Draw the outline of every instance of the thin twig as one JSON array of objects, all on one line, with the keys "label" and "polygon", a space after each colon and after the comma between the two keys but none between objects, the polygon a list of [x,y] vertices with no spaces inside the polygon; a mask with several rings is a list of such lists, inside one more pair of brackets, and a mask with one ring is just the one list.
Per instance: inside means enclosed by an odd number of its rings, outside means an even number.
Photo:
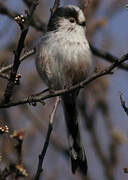
[{"label": "thin twig", "polygon": [[[27,58],[34,54],[35,54],[36,50],[35,52],[35,49],[32,49],[30,50],[26,52],[24,52],[26,53],[22,55],[24,56],[21,56],[20,61],[20,63]],[[13,64],[10,64],[10,65],[3,67],[0,69],[0,74],[4,73],[5,72],[11,70],[11,69],[13,66]]]},{"label": "thin twig", "polygon": [[8,74],[2,73],[0,73],[0,78],[2,78],[8,80],[9,80],[9,78]]},{"label": "thin twig", "polygon": [[52,93],[48,92],[48,94],[39,96],[40,97],[33,96],[35,97],[29,98],[31,97],[24,98],[21,100],[15,101],[8,103],[7,104],[3,103],[0,104],[0,108],[5,108],[14,106],[22,104],[37,102],[41,102],[45,100],[46,99],[62,95],[66,93],[74,91],[74,90],[83,88],[90,83],[96,79],[103,76],[108,74],[112,74],[112,70],[117,67],[121,65],[121,63],[126,62],[124,61],[128,60],[128,54],[125,54],[125,55],[118,59],[112,64],[109,66],[105,68],[99,72],[93,74],[88,78],[81,82],[67,89],[58,90]]},{"label": "thin twig", "polygon": [[[9,75],[7,74],[4,73],[8,71],[9,71],[9,69],[10,71],[13,66],[13,64],[10,64],[10,65],[3,67],[0,69],[0,78],[2,78],[8,80],[9,80]],[[25,53],[20,59],[20,63],[27,58],[32,55],[35,54],[36,50],[35,52],[35,49],[31,49],[31,50]]]},{"label": "thin twig", "polygon": [[121,105],[122,106],[124,110],[128,117],[128,106],[127,108],[124,100],[123,101],[122,93],[120,93],[120,97]]},{"label": "thin twig", "polygon": [[57,97],[56,100],[55,104],[53,108],[53,110],[50,117],[48,128],[46,139],[41,153],[39,156],[39,161],[37,170],[36,175],[34,179],[35,180],[39,180],[42,170],[43,171],[42,167],[44,158],[49,144],[50,138],[51,133],[53,128],[53,124],[57,108],[60,101],[60,97]]},{"label": "thin twig", "polygon": [[[113,63],[114,62],[119,59],[117,57],[113,55],[108,52],[105,52],[98,49],[91,44],[90,45],[91,50],[94,55],[102,58],[108,61],[109,62]],[[30,56],[35,54],[36,50],[34,49],[32,49],[27,52],[25,52],[25,53],[20,59],[21,62]],[[9,79],[5,77],[2,73],[3,73],[10,70],[13,66],[13,64],[10,64],[10,65],[3,67],[0,69],[0,73],[2,78]],[[122,63],[124,64],[122,64],[118,67],[125,70],[128,70],[128,64]]]},{"label": "thin twig", "polygon": [[53,16],[56,10],[59,6],[60,4],[60,0],[55,0],[53,7],[53,8],[50,9],[51,13],[51,16]]},{"label": "thin twig", "polygon": [[[37,16],[35,17],[36,16],[32,17],[31,23],[31,27],[32,26],[37,30],[43,32],[47,31],[46,30],[46,23],[40,21],[40,20]],[[4,4],[0,2],[0,14],[3,14],[7,16],[12,19],[13,19],[17,16],[19,16],[19,14],[18,13],[13,11],[5,6]]]},{"label": "thin twig", "polygon": [[13,66],[11,72],[11,73],[8,84],[7,85],[4,96],[4,102],[9,102],[10,100],[10,98],[12,94],[15,83],[15,80],[18,69],[20,64],[20,59],[19,61],[20,55],[24,46],[24,41],[26,37],[28,30],[27,28],[26,30],[22,32],[18,45],[17,49],[15,53],[15,57]]},{"label": "thin twig", "polygon": [[[90,43],[90,48],[92,52],[94,55],[102,58],[108,61],[109,62],[113,63],[114,62],[118,60],[118,57],[117,57],[113,55],[108,52],[103,51],[98,49],[94,46],[91,44]],[[128,64],[123,64],[125,63],[121,64],[120,64],[119,68],[126,70],[128,70]]]},{"label": "thin twig", "polygon": [[13,87],[14,89],[16,75],[20,64],[20,56],[22,51],[24,47],[24,42],[28,32],[30,23],[31,23],[31,20],[35,9],[38,3],[38,0],[37,0],[33,1],[33,2],[31,6],[28,14],[26,19],[27,20],[23,19],[23,22],[21,18],[19,24],[22,30],[22,31],[18,44],[17,48],[15,52],[14,63],[11,71],[10,78],[5,91],[4,96],[4,102],[6,102],[6,103],[10,101],[11,96],[13,92]]}]

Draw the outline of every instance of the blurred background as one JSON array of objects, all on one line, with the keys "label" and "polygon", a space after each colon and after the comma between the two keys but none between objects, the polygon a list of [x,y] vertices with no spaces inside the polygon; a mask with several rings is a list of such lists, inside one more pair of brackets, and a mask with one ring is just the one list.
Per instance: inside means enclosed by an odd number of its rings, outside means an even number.
[{"label": "blurred background", "polygon": [[[51,180],[124,180],[128,180],[128,174],[124,172],[124,168],[128,168],[128,117],[121,106],[120,99],[120,92],[122,92],[124,99],[128,105],[128,95],[127,70],[116,68],[113,75],[108,75],[94,81],[87,86],[81,92],[78,99],[78,107],[81,130],[88,161],[88,177],[85,177],[81,172],[77,172],[74,176],[71,172],[70,160],[67,154],[68,143],[63,111],[61,103],[57,111],[49,147],[44,160],[43,169],[44,170],[40,179]],[[4,109],[0,109],[0,126],[9,126],[9,133],[0,136],[0,178],[5,170],[10,164],[23,165],[22,169],[27,171],[28,176],[17,179],[33,179],[37,169],[38,162],[38,158],[43,146],[47,131],[49,116],[52,110],[55,101],[54,97],[45,101],[45,104],[38,103],[34,106],[27,104]],[[78,5],[83,9],[87,19],[87,35],[89,42],[102,51],[107,51],[118,57],[128,53],[128,12],[126,9],[127,0],[90,0],[87,8],[85,0],[61,0],[61,5],[73,4]],[[0,69],[5,66],[12,63],[14,58],[13,52],[16,48],[21,32],[18,24],[14,21],[14,17],[19,14],[25,15],[25,10],[29,8],[32,0],[4,0],[0,0]],[[21,73],[20,85],[16,86],[12,99],[19,99],[41,91],[46,88],[36,72],[34,55],[22,61],[18,73]],[[43,34],[50,15],[50,9],[53,5],[54,1],[50,0],[40,0],[35,12],[33,20],[34,22],[30,28],[25,43],[23,54],[34,46],[36,42]],[[3,95],[7,84],[7,78],[10,72],[6,71],[0,78],[0,99]],[[110,64],[110,63],[92,54],[93,61],[98,70]],[[14,174],[7,177],[11,179],[16,179]],[[18,145],[22,144],[21,152],[18,151]]]}]

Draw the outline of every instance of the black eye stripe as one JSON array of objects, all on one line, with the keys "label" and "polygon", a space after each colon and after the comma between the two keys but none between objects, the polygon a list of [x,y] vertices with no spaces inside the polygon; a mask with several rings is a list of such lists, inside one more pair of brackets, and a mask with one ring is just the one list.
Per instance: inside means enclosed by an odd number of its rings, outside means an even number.
[{"label": "black eye stripe", "polygon": [[[60,19],[64,18],[65,19],[69,19],[67,20],[71,23],[75,23],[84,27],[86,24],[83,20],[83,22],[79,22],[79,16],[80,12],[79,11],[81,10],[76,10],[75,8],[71,7],[61,7],[59,8],[58,8],[50,19],[47,27],[47,31],[52,31],[57,29],[61,26],[60,25],[59,23]],[[75,20],[70,20],[72,18]]]},{"label": "black eye stripe", "polygon": [[67,8],[62,7],[58,8],[54,14],[55,17],[59,16],[57,17],[63,17],[67,18],[74,17],[76,20],[78,17],[78,12],[73,8],[69,8],[65,7]]}]

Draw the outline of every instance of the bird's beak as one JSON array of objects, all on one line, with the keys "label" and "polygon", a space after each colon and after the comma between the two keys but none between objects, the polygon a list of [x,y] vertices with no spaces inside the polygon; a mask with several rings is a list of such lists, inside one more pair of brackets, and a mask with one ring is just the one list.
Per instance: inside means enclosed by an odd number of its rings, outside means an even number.
[{"label": "bird's beak", "polygon": [[78,24],[84,27],[86,26],[86,22],[84,21],[80,22]]}]

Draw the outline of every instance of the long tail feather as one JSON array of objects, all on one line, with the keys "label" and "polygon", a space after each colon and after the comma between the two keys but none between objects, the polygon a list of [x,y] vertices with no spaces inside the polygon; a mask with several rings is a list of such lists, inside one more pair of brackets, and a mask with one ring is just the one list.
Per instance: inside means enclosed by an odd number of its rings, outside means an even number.
[{"label": "long tail feather", "polygon": [[76,100],[76,95],[69,93],[71,94],[67,94],[62,97],[64,109],[65,116],[66,122],[68,133],[69,142],[70,150],[69,148],[71,158],[72,170],[73,173],[75,173],[76,169],[79,168],[85,175],[87,172],[87,162],[85,153],[84,148],[82,144],[80,132],[79,127],[79,122],[77,118]]}]

